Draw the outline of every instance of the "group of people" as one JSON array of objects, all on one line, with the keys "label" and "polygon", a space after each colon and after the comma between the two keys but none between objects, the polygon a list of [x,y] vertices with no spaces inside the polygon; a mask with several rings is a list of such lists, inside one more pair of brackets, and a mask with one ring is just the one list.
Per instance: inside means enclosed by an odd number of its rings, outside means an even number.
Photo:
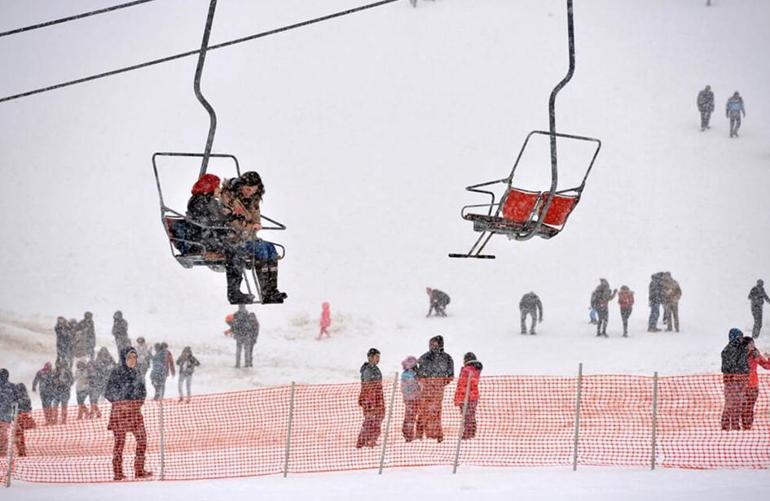
[{"label": "group of people", "polygon": [[[726,116],[730,121],[730,138],[738,137],[738,131],[741,125],[741,118],[746,116],[743,100],[738,91],[735,91],[733,95],[727,100],[726,107]],[[710,85],[706,85],[704,89],[699,92],[697,98],[697,107],[700,113],[701,119],[701,131],[705,131],[706,129],[710,129],[710,117],[715,108],[714,103],[714,95]]]},{"label": "group of people", "polygon": [[[454,362],[451,356],[444,351],[444,338],[440,335],[429,339],[429,350],[418,359],[411,355],[402,361],[401,390],[404,406],[402,433],[406,442],[426,438],[442,442],[444,438],[441,420],[441,415],[445,389],[454,378]],[[382,375],[378,366],[380,359],[380,351],[372,347],[367,354],[367,361],[360,367],[361,381],[358,405],[362,407],[364,419],[356,444],[357,448],[374,447],[381,432],[381,423],[385,415],[385,405],[382,384]],[[464,415],[463,439],[470,439],[476,436],[476,410],[479,399],[478,383],[483,366],[472,352],[464,354],[464,364],[459,376],[453,402]]]},{"label": "group of people", "polygon": [[724,393],[725,402],[721,420],[721,427],[723,431],[740,430],[751,430],[754,418],[754,409],[758,394],[758,381],[757,366],[770,370],[770,361],[767,354],[761,354],[754,344],[754,337],[744,337],[742,330],[733,327],[728,334],[729,341],[721,353],[721,370],[723,375]]},{"label": "group of people", "polygon": [[258,172],[248,171],[236,178],[226,179],[223,183],[217,175],[205,174],[199,178],[192,188],[192,195],[188,202],[184,235],[174,243],[182,253],[192,253],[224,257],[227,285],[227,296],[230,304],[248,304],[254,302],[254,296],[241,291],[243,269],[252,268],[260,286],[261,304],[282,303],[288,295],[278,290],[278,254],[274,245],[256,237],[256,232],[262,228],[261,222],[260,204],[266,190]]},{"label": "group of people", "polygon": [[57,361],[62,361],[71,369],[75,359],[86,357],[93,358],[96,343],[93,316],[91,312],[85,312],[83,318],[79,321],[75,319],[67,320],[64,316],[59,316],[54,328],[56,339]]},{"label": "group of people", "polygon": [[259,335],[260,325],[255,313],[248,311],[244,305],[239,305],[237,311],[226,316],[225,321],[229,327],[224,334],[230,336],[236,341],[236,357],[235,368],[241,368],[241,355],[243,352],[244,368],[253,367],[253,351]]}]

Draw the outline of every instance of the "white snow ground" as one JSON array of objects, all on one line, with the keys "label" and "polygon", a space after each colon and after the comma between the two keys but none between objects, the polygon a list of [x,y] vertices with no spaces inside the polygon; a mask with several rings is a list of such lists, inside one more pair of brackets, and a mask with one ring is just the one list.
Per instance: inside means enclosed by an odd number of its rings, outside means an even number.
[{"label": "white snow ground", "polygon": [[[4,104],[0,116],[0,227],[5,236],[0,253],[4,287],[0,291],[0,366],[8,367],[14,380],[30,381],[36,369],[53,356],[52,326],[57,315],[79,318],[86,309],[95,313],[100,344],[109,346],[112,311],[123,309],[132,336],[169,341],[175,355],[188,343],[204,363],[193,386],[200,393],[278,384],[355,381],[365,351],[373,345],[383,350],[383,373],[395,371],[404,355],[424,352],[428,337],[441,332],[455,358],[472,349],[485,364],[485,374],[573,374],[581,360],[587,373],[712,373],[719,370],[719,353],[730,327],[752,328],[746,294],[758,277],[770,278],[768,257],[770,126],[768,3],[762,0],[720,1],[708,9],[699,2],[576,1],[577,72],[556,103],[559,131],[598,136],[605,142],[582,200],[561,236],[553,240],[510,243],[499,237],[490,244],[497,261],[451,261],[445,254],[467,249],[476,236],[458,214],[462,204],[483,202],[462,190],[468,184],[505,177],[528,130],[547,127],[546,97],[566,68],[563,0],[439,0],[412,7],[406,2],[210,53],[202,86],[220,118],[214,150],[236,154],[246,168],[258,169],[268,185],[263,211],[287,224],[290,230],[275,237],[290,249],[281,267],[281,285],[291,295],[286,305],[255,308],[263,326],[253,371],[232,370],[232,341],[224,337],[224,276],[204,270],[184,271],[170,257],[160,224],[149,156],[156,150],[197,151],[203,146],[209,120],[192,95],[192,58]],[[164,0],[110,15],[3,39],[0,44],[0,94],[5,95],[198,46],[207,1]],[[532,481],[532,496],[565,496],[625,494],[629,482],[678,499],[723,498],[721,489],[756,494],[767,482],[766,472],[643,472],[583,470],[576,475],[556,469],[462,471],[463,484],[430,470],[398,471],[404,482],[424,482],[459,496],[463,485],[506,496]],[[274,490],[277,496],[323,495],[334,485],[394,495],[397,482],[374,483],[370,472],[233,481],[86,487],[123,494],[148,491],[158,497],[227,489]],[[360,4],[353,0],[219,2],[212,43]],[[600,276],[638,292],[630,339],[619,338],[619,315],[612,309],[610,340],[596,340],[586,320],[589,294]],[[646,334],[646,289],[650,273],[670,269],[683,287],[681,334]],[[4,2],[0,30],[103,6],[97,1],[60,2]],[[545,302],[545,321],[536,337],[518,336],[518,298],[533,289]],[[748,112],[738,140],[728,140],[723,104],[736,88],[743,95]],[[715,89],[716,107],[710,132],[700,133],[694,95],[708,82]],[[426,284],[452,294],[448,319],[426,319]],[[331,301],[335,323],[332,340],[313,340],[323,300]],[[560,149],[564,176],[579,175],[580,152]],[[187,163],[184,177],[165,178],[181,197],[198,170]],[[26,485],[12,495],[45,496],[52,487]],[[530,170],[538,185],[548,184],[548,164],[539,163]],[[56,495],[81,495],[83,487],[64,487]],[[766,335],[758,347],[770,350]]]}]

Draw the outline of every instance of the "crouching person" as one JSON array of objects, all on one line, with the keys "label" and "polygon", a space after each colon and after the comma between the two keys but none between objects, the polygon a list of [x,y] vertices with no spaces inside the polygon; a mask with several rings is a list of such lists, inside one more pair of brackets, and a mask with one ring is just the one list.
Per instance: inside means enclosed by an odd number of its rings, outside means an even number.
[{"label": "crouching person", "polygon": [[126,439],[126,434],[130,432],[134,435],[136,443],[136,453],[134,467],[136,479],[150,477],[152,473],[144,469],[147,438],[141,409],[146,396],[146,390],[144,382],[137,367],[138,363],[137,351],[132,347],[127,347],[120,351],[120,365],[111,372],[105,390],[105,397],[112,405],[108,428],[114,435],[113,466],[114,480],[119,481],[124,479],[123,468],[123,451]]},{"label": "crouching person", "polygon": [[475,416],[479,398],[478,384],[483,366],[476,358],[475,353],[469,352],[464,355],[464,366],[460,373],[458,380],[454,399],[454,403],[462,414],[466,399],[467,392],[467,408],[465,411],[465,424],[462,436],[462,439],[470,439],[475,437],[477,428],[476,416]]}]

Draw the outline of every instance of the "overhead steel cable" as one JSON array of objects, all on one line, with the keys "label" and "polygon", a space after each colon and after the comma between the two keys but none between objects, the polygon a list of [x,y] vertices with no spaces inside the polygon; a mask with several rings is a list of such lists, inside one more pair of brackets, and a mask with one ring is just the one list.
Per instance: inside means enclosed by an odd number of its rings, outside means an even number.
[{"label": "overhead steel cable", "polygon": [[[197,49],[133,65],[110,71],[33,90],[0,98],[0,103],[51,91],[62,88],[119,74],[195,55],[200,53],[200,49]],[[289,25],[252,35],[232,40],[209,46],[208,51],[214,50],[272,35],[299,28],[336,18],[396,2],[401,0],[381,0],[372,3],[301,22]]]},{"label": "overhead steel cable", "polygon": [[134,6],[141,4],[148,3],[156,0],[136,0],[130,2],[83,13],[49,21],[4,32],[0,32],[0,38],[20,33],[64,23],[81,19]]}]

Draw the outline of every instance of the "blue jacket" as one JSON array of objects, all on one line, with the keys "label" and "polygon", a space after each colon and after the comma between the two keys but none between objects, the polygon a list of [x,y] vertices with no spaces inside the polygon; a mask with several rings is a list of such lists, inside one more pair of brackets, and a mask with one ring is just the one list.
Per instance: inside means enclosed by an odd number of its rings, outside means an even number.
[{"label": "blue jacket", "polygon": [[420,389],[417,380],[417,375],[415,369],[407,369],[402,372],[401,377],[401,391],[405,402],[418,400],[420,396]]}]

